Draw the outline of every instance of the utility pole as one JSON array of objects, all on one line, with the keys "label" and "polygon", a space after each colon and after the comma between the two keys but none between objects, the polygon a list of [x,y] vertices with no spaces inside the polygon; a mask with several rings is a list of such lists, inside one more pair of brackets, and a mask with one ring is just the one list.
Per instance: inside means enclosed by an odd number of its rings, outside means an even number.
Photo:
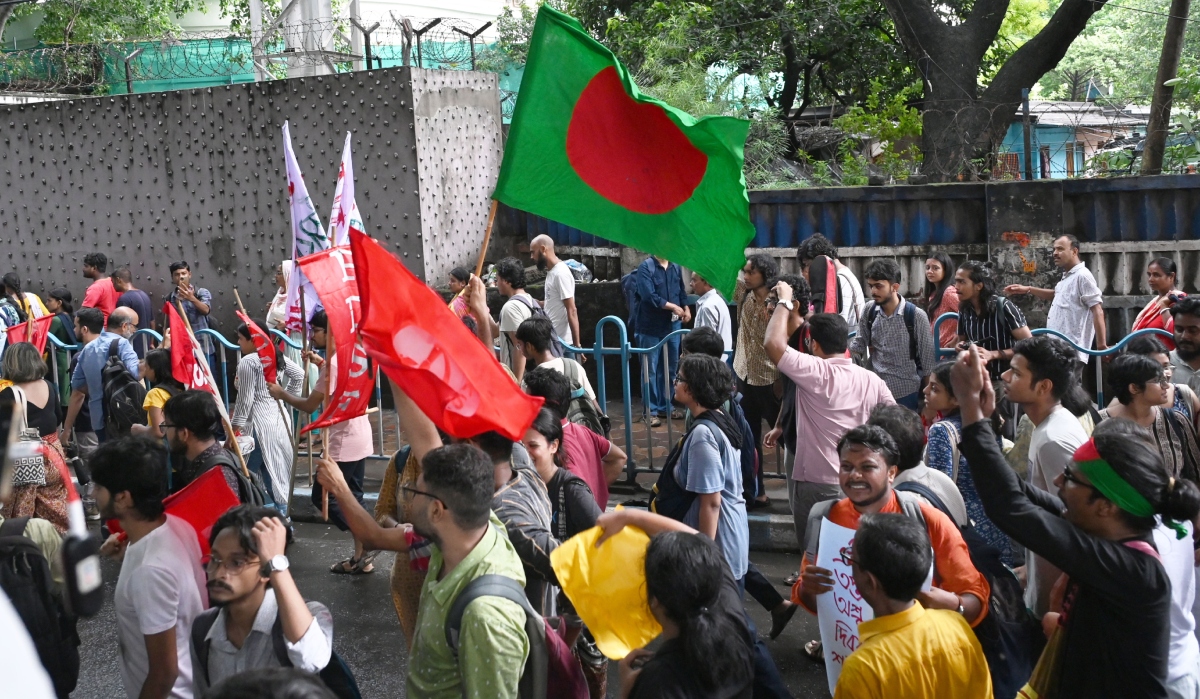
[{"label": "utility pole", "polygon": [[1033,180],[1031,130],[1029,100],[1029,89],[1025,87],[1022,91],[1022,108],[1024,159],[1024,177],[1027,182]]},{"label": "utility pole", "polygon": [[1183,46],[1190,0],[1172,0],[1166,25],[1165,35],[1156,78],[1142,160],[1141,175],[1161,174],[1166,140],[1170,124],[1170,118],[1174,86],[1167,83],[1176,77]]}]

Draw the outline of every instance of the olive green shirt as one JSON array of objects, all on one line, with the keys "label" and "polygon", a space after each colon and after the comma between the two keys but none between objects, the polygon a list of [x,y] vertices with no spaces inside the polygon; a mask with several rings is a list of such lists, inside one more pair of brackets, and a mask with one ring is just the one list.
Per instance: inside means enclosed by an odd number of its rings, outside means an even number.
[{"label": "olive green shirt", "polygon": [[446,641],[445,622],[454,600],[470,581],[484,574],[499,574],[526,583],[522,563],[494,515],[485,535],[467,557],[443,579],[439,580],[443,563],[441,550],[433,544],[428,573],[422,589],[415,637],[409,661],[407,696],[411,699],[515,699],[518,695],[518,684],[530,649],[525,629],[525,612],[518,604],[496,597],[479,597],[466,608],[461,624],[457,662]]}]

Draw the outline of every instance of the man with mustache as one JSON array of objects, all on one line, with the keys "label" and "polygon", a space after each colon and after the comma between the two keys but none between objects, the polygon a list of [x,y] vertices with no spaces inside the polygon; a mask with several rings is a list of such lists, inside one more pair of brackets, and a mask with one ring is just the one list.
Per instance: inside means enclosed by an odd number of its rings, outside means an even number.
[{"label": "man with mustache", "polygon": [[1174,335],[1176,349],[1170,352],[1170,358],[1173,369],[1171,377],[1174,384],[1186,384],[1194,390],[1200,385],[1200,298],[1186,297],[1177,302],[1170,310],[1175,322]]},{"label": "man with mustache", "polygon": [[319,602],[305,602],[292,578],[285,552],[291,533],[279,512],[271,508],[243,505],[231,509],[216,521],[210,535],[211,557],[206,565],[208,598],[214,607],[198,616],[191,630],[193,681],[196,696],[201,696],[213,685],[232,675],[249,670],[284,666],[276,650],[280,634],[290,666],[312,673],[320,672],[330,661],[332,654],[333,621],[329,610]]}]

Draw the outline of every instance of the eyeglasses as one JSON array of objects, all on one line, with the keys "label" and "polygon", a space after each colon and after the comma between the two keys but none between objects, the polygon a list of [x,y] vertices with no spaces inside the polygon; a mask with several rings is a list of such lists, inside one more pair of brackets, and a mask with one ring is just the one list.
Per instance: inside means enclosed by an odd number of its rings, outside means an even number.
[{"label": "eyeglasses", "polygon": [[442,504],[447,509],[449,509],[444,500],[437,496],[431,493],[407,486],[401,486],[401,490],[414,496],[419,495],[425,496]]},{"label": "eyeglasses", "polygon": [[1074,483],[1083,487],[1094,489],[1093,485],[1078,478],[1069,467],[1065,467],[1063,473],[1064,481]]},{"label": "eyeglasses", "polygon": [[159,424],[160,431],[169,428],[176,428],[177,426],[173,424],[165,423],[167,422],[163,422]]},{"label": "eyeglasses", "polygon": [[232,575],[238,575],[252,565],[260,563],[259,557],[232,556],[229,560],[222,559],[215,555],[211,555],[205,565],[206,571],[210,574],[216,574],[222,566]]}]

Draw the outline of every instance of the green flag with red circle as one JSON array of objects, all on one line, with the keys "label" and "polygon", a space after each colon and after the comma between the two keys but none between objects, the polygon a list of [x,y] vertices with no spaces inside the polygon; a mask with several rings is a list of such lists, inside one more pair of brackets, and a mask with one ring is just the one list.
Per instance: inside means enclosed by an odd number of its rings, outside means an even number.
[{"label": "green flag with red circle", "polygon": [[605,46],[591,38],[575,19],[543,5],[539,11],[494,197],[507,205],[676,262],[700,274],[729,299],[744,261],[744,250],[754,235],[743,168],[743,149],[750,122],[722,115],[697,118],[640,93],[626,69]]}]

